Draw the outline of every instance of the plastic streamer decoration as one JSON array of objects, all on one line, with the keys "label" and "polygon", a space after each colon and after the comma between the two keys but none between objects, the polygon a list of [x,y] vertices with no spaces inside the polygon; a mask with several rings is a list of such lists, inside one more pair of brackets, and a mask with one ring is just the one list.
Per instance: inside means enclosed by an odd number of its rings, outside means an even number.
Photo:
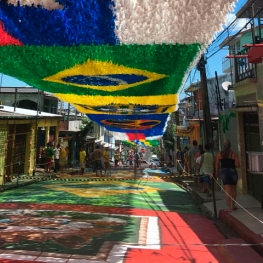
[{"label": "plastic streamer decoration", "polygon": [[[14,77],[34,87],[52,93],[61,100],[72,104],[80,111],[87,114],[99,114],[91,118],[101,123],[100,115],[108,113],[108,105],[114,105],[116,115],[134,115],[134,108],[142,114],[154,114],[158,115],[173,112],[176,108],[179,93],[184,83],[186,75],[194,64],[205,47],[210,43],[215,32],[219,30],[227,14],[232,10],[234,0],[163,0],[95,0],[91,1],[83,0],[0,0],[0,72]],[[126,131],[122,126],[119,130]]]},{"label": "plastic streamer decoration", "polygon": [[138,145],[146,147],[154,147],[159,145],[159,141],[157,140],[137,140],[131,141],[127,140],[123,140],[122,143],[127,146]]},{"label": "plastic streamer decoration", "polygon": [[89,114],[88,116],[90,120],[98,122],[101,125],[105,127],[108,131],[119,132],[124,132],[128,134],[133,134],[133,138],[128,138],[131,140],[137,140],[144,139],[147,137],[151,137],[155,136],[162,135],[165,130],[169,116],[169,114],[152,114],[138,115],[140,116],[134,115],[116,115],[94,114]]}]

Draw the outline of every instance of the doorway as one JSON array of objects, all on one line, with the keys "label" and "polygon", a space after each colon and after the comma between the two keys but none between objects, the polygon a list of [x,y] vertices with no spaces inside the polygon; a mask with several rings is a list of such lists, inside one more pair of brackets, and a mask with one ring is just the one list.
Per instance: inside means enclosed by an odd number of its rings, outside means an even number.
[{"label": "doorway", "polygon": [[[245,144],[245,152],[249,151],[253,152],[257,152],[261,151],[260,138],[258,113],[254,112],[252,113],[243,113],[244,132]],[[247,177],[248,193],[260,201],[262,193],[263,178],[263,174],[257,174],[247,171]],[[247,168],[248,166],[248,157],[246,153],[246,158]]]}]

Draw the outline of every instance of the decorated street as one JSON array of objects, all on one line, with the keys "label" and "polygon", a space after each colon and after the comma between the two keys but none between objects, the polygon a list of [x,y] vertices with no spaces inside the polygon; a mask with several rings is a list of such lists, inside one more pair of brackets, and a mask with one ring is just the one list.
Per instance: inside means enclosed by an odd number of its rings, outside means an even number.
[{"label": "decorated street", "polygon": [[152,262],[200,262],[204,263],[224,262],[217,246],[211,244],[217,244],[224,239],[210,220],[203,216],[191,200],[191,196],[169,179],[161,179],[121,180],[110,178],[90,178],[86,180],[70,178],[63,180],[41,182],[3,192],[0,197],[0,208],[1,212],[0,221],[0,261],[5,263],[14,262],[31,262],[96,263],[109,262],[113,263]]}]

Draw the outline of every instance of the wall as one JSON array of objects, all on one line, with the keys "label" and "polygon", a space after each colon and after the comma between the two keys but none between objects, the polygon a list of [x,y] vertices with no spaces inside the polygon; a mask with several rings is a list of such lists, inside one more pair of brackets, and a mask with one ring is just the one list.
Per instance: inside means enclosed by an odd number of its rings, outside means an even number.
[{"label": "wall", "polygon": [[[231,82],[231,78],[230,74],[226,74],[218,76],[218,80],[220,96],[223,104],[223,109],[232,108],[235,97],[234,99],[234,93],[233,91],[227,92],[222,88],[222,83],[225,82]],[[217,103],[218,105],[217,100],[216,81],[215,76],[211,78],[207,79],[207,85],[210,108],[211,117],[212,116],[218,116]],[[199,115],[202,119],[202,112],[203,108],[202,101],[202,89],[198,89],[198,90],[194,92],[195,112],[195,116],[197,119],[198,115],[198,109],[200,110]],[[200,82],[196,84],[196,86],[200,86]],[[197,106],[200,105],[199,107]]]},{"label": "wall", "polygon": [[[253,43],[252,34],[252,32],[250,31],[245,33],[244,33],[241,38],[240,41],[240,45],[241,47],[246,44],[251,43]],[[258,30],[256,27],[255,32],[255,36],[259,35],[258,34]],[[263,38],[263,29],[261,29],[261,34]]]},{"label": "wall", "polygon": [[263,143],[262,145],[263,139],[263,65],[262,63],[257,65],[258,80],[256,88],[257,92],[258,109],[259,119],[259,123],[260,137],[262,149],[260,150],[263,150]]},{"label": "wall", "polygon": [[[4,93],[0,93],[0,100],[1,100],[3,105],[12,106],[13,106],[15,99],[15,93],[8,93],[2,92]],[[21,100],[29,100],[33,101],[37,103],[38,102],[38,98],[37,93],[31,94],[32,93],[27,93],[21,94],[23,93],[17,93],[17,97],[16,100],[17,102]]]},{"label": "wall", "polygon": [[[23,100],[28,100],[34,102],[39,105],[38,106],[38,110],[40,111],[49,112],[55,114],[57,114],[58,110],[58,99],[54,97],[50,96],[43,95],[42,92],[38,94],[38,93],[28,93],[30,92],[25,93],[21,93],[22,88],[20,88],[19,91],[16,96],[17,107],[19,107],[19,102]],[[13,92],[0,92],[0,101],[2,101],[2,104],[5,105],[9,106],[13,106],[15,101],[15,93]],[[31,89],[34,91],[35,92],[35,89]]]},{"label": "wall", "polygon": [[[257,89],[257,85],[255,80],[249,78],[234,84],[234,89],[235,93],[236,101],[238,101],[238,97],[244,96],[248,96],[246,95],[256,93]],[[238,106],[243,106],[241,105],[240,105]]]},{"label": "wall", "polygon": [[4,184],[3,183],[4,175],[5,157],[7,134],[7,128],[6,126],[0,125],[0,185]]},{"label": "wall", "polygon": [[[229,120],[225,120],[228,121],[227,129],[224,132],[223,129],[223,125],[224,125],[222,121],[220,121],[219,126],[220,124],[220,129],[221,139],[220,137],[221,146],[222,146],[225,139],[229,139],[231,142],[231,147],[233,151],[238,152],[238,148],[237,131],[237,120],[236,113],[230,109],[231,110],[225,110],[220,113],[220,116],[224,116],[224,117]],[[231,117],[230,114],[231,112],[235,114],[235,117]]]}]

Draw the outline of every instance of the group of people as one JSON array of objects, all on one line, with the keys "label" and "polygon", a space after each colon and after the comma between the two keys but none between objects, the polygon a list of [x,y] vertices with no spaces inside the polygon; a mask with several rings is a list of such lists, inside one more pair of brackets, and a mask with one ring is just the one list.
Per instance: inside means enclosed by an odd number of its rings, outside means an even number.
[{"label": "group of people", "polygon": [[[53,168],[54,173],[61,172],[63,173],[66,165],[68,161],[68,155],[69,151],[67,147],[62,148],[58,143],[55,148],[52,143],[48,143],[42,150],[41,155],[42,163],[45,168],[45,172],[50,173],[52,168]],[[102,156],[104,160],[104,170],[105,174],[106,174],[110,166],[108,147],[105,148],[104,152],[100,151],[100,146],[96,146],[96,148],[91,155],[93,161],[94,167],[94,171],[96,171],[96,175],[98,175],[98,170],[100,170],[100,175],[102,175]],[[85,147],[81,147],[79,153],[79,160],[80,174],[83,175],[85,171],[87,154],[84,148]]]},{"label": "group of people", "polygon": [[[104,175],[106,175],[108,170],[109,170],[110,165],[109,148],[107,147],[106,146],[103,153],[100,149],[100,148],[99,144],[91,155],[91,159],[93,160],[94,166],[93,166],[95,173],[96,171],[96,176],[98,176],[98,171],[100,171],[100,175],[102,176],[102,157],[104,161]],[[129,167],[133,167],[133,160],[137,168],[140,166],[141,157],[140,153],[135,153],[133,156],[133,154],[130,150],[128,157]],[[114,155],[115,168],[119,166],[123,166],[122,161],[117,151]]]},{"label": "group of people", "polygon": [[195,182],[200,191],[207,194],[210,198],[212,195],[211,188],[211,184],[213,179],[221,178],[226,193],[227,213],[237,209],[235,204],[236,196],[236,188],[238,180],[238,175],[236,169],[240,166],[237,154],[231,150],[231,144],[229,140],[224,140],[223,148],[217,155],[215,159],[214,156],[211,152],[211,144],[206,144],[203,148],[203,145],[198,145],[197,141],[194,140],[190,149],[189,150],[186,146],[183,152],[179,147],[176,155],[178,163],[178,170],[181,175],[183,171],[195,177]]},{"label": "group of people", "polygon": [[50,173],[52,168],[53,167],[54,167],[54,171],[55,173],[59,171],[64,172],[64,169],[67,163],[69,150],[68,152],[68,147],[61,147],[60,144],[57,144],[55,148],[53,145],[54,144],[50,142],[42,149],[41,156],[41,161],[45,168],[45,172]]}]

